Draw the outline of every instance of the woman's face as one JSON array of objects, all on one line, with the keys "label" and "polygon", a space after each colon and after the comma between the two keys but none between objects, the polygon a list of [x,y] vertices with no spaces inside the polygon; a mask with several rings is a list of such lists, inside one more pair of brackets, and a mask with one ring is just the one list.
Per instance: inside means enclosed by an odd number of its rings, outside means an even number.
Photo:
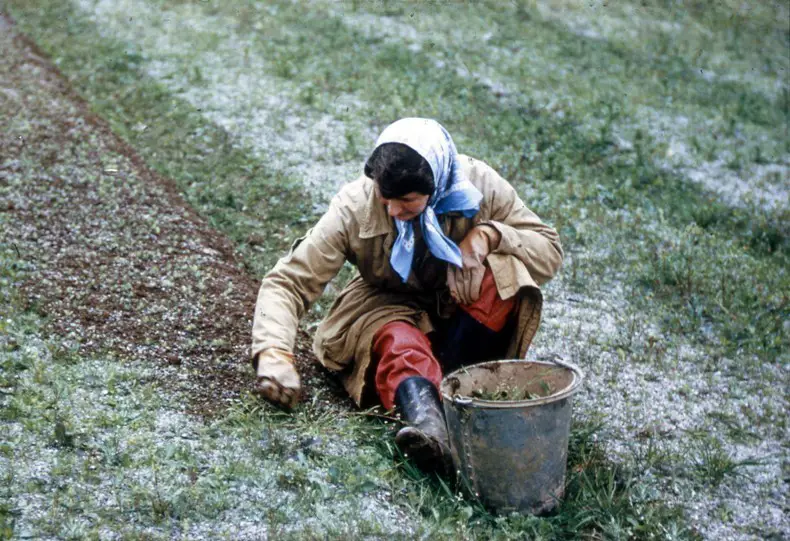
[{"label": "woman's face", "polygon": [[416,192],[411,192],[401,197],[389,199],[385,198],[379,194],[378,198],[386,207],[389,215],[394,218],[403,221],[411,220],[419,216],[425,210],[430,196]]}]

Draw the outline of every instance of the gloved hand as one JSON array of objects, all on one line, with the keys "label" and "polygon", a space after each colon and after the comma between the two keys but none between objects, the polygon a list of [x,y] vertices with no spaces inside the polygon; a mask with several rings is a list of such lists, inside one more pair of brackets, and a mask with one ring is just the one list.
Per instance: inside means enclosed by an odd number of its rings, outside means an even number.
[{"label": "gloved hand", "polygon": [[292,409],[298,402],[301,388],[300,379],[294,364],[294,355],[287,351],[275,348],[271,348],[259,353],[257,360],[257,379],[255,391],[269,401]]},{"label": "gloved hand", "polygon": [[462,267],[456,267],[448,264],[447,275],[447,283],[452,297],[460,304],[468,305],[478,300],[485,269],[484,263],[485,259],[494,248],[498,246],[502,235],[494,228],[486,225],[481,225],[471,229],[459,245],[462,257]]}]

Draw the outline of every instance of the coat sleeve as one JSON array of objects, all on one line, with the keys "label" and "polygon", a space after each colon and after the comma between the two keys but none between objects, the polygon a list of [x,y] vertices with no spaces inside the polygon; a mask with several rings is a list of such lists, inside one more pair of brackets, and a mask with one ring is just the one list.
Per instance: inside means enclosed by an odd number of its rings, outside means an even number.
[{"label": "coat sleeve", "polygon": [[493,254],[514,256],[521,261],[537,284],[541,285],[551,279],[560,268],[564,256],[558,233],[551,227],[543,223],[537,215],[526,207],[513,187],[495,172],[490,169],[488,187],[485,196],[490,198],[490,219],[481,221],[479,225],[490,225],[499,231],[501,239],[497,248],[492,251]]},{"label": "coat sleeve", "polygon": [[329,281],[336,276],[346,260],[349,249],[348,234],[350,211],[339,204],[339,198],[335,197],[330,204],[329,209],[306,235],[296,241],[287,255],[279,260],[272,270],[264,277],[258,294],[253,322],[252,337],[252,358],[254,363],[259,353],[273,347],[289,351],[293,350],[299,321],[312,303],[321,295]]}]

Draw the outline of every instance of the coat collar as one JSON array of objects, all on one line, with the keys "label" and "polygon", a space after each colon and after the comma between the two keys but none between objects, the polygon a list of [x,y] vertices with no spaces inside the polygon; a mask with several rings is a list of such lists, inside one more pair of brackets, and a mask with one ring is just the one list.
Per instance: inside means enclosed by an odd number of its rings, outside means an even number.
[{"label": "coat collar", "polygon": [[365,186],[367,194],[366,201],[362,214],[360,224],[360,238],[371,238],[376,236],[389,234],[395,231],[393,223],[384,206],[378,199],[373,181],[365,178]]}]

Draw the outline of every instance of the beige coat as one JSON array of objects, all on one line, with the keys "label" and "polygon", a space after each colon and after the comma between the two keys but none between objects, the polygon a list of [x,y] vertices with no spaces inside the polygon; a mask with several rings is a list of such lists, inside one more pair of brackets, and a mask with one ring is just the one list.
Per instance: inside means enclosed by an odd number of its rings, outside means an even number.
[{"label": "beige coat", "polygon": [[[388,262],[397,232],[384,206],[377,198],[373,181],[364,176],[342,188],[331,202],[328,210],[306,236],[296,241],[291,249],[264,278],[258,295],[252,331],[252,356],[271,347],[292,351],[299,320],[347,260],[357,267],[358,273],[338,296],[314,337],[314,350],[319,361],[328,369],[339,373],[351,397],[360,405],[372,399],[369,386],[372,337],[382,325],[395,320],[411,321],[426,333],[433,329],[431,318],[444,317],[454,309],[442,271],[440,280],[428,284],[413,273],[405,285]],[[492,270],[499,294],[504,299],[519,295],[519,323],[510,344],[508,358],[523,358],[538,327],[542,303],[539,286],[553,277],[561,265],[563,253],[557,233],[526,207],[510,184],[485,163],[460,154],[461,171],[483,194],[480,210],[473,218],[465,218],[459,213],[449,213],[439,217],[445,234],[458,244],[474,225],[489,224],[501,232],[501,242],[486,260]],[[429,256],[434,263],[445,264]]]}]

